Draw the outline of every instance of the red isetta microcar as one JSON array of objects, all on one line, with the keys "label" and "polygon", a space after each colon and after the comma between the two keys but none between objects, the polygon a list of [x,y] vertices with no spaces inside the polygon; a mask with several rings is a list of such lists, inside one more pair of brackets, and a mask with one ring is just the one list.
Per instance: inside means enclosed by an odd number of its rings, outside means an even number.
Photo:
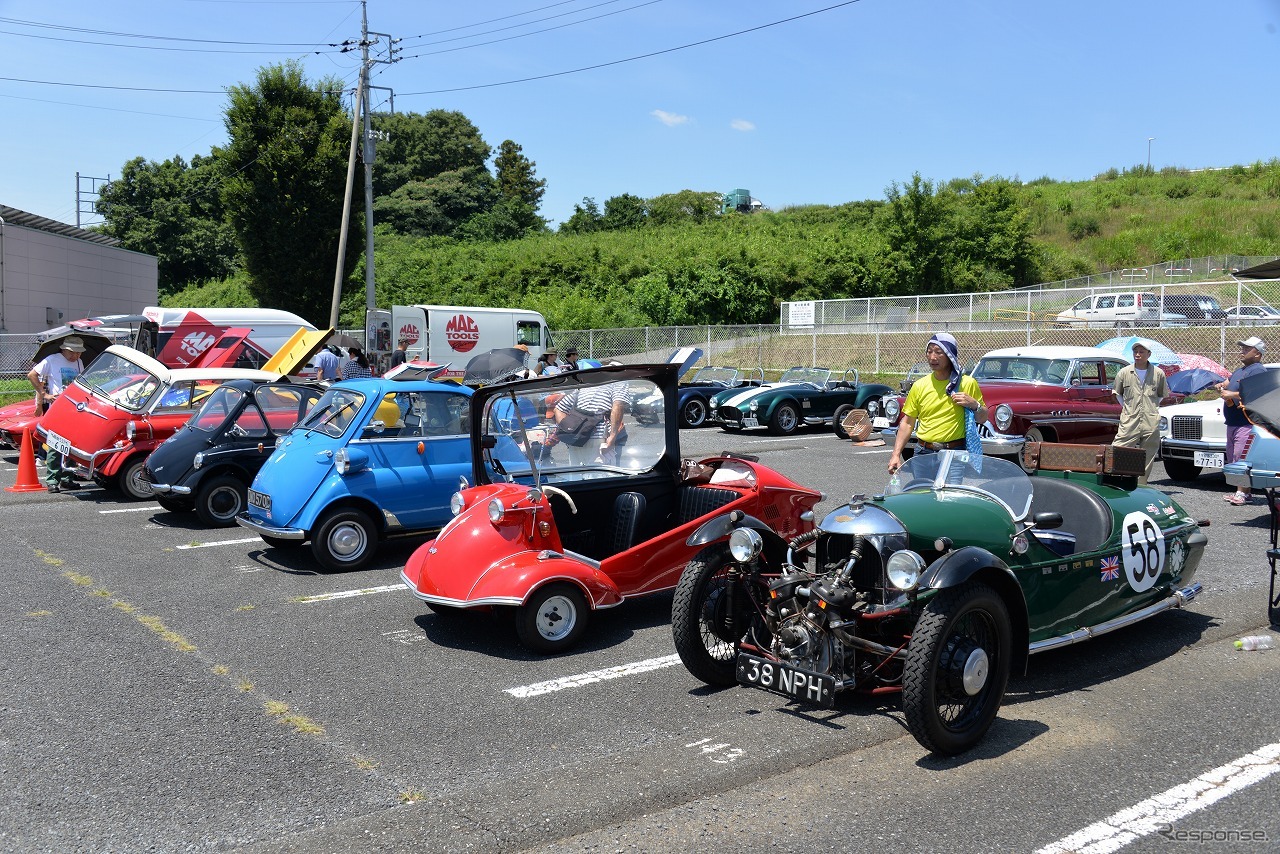
[{"label": "red isetta microcar", "polygon": [[[793,537],[813,529],[813,508],[822,497],[747,457],[725,455],[696,462],[680,460],[677,396],[678,365],[616,365],[479,388],[471,399],[470,434],[474,487],[465,485],[452,499],[453,520],[412,555],[401,577],[410,590],[438,613],[479,608],[513,616],[520,642],[540,652],[561,652],[580,639],[591,611],[612,608],[631,598],[673,589],[688,561],[724,551],[735,522]],[[552,413],[572,409],[589,414],[616,408],[620,409],[622,428],[609,444],[610,428],[602,425],[589,437],[570,435]],[[649,400],[643,425],[630,410],[632,400]]]},{"label": "red isetta microcar", "polygon": [[182,426],[202,404],[205,397],[222,382],[239,378],[275,380],[279,373],[226,367],[216,368],[169,369],[156,360],[130,347],[111,345],[56,400],[36,427],[37,440],[65,456],[65,466],[79,477],[91,479],[105,487],[119,487],[129,498],[142,499],[152,497],[151,487],[145,476],[145,461],[150,452]]}]

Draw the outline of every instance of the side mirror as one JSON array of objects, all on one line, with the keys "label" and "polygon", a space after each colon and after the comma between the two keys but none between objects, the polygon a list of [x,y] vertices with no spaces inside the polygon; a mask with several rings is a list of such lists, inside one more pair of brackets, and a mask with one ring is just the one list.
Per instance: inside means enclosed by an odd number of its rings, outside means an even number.
[{"label": "side mirror", "polygon": [[1036,513],[1033,519],[1033,526],[1037,529],[1047,530],[1059,528],[1063,525],[1063,519],[1060,513],[1055,511]]}]

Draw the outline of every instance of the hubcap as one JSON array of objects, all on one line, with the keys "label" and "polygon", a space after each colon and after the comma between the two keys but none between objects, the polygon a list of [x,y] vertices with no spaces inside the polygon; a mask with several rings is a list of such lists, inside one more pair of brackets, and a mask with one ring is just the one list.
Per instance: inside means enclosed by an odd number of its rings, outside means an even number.
[{"label": "hubcap", "polygon": [[340,558],[348,559],[361,553],[365,547],[365,537],[364,532],[359,526],[344,524],[335,528],[331,533],[329,538],[330,548],[334,555]]},{"label": "hubcap", "polygon": [[971,652],[965,662],[961,680],[964,691],[969,696],[976,696],[985,685],[989,674],[989,659],[984,649],[978,648]]},{"label": "hubcap", "polygon": [[557,641],[562,639],[570,633],[576,623],[576,612],[573,604],[567,596],[557,595],[548,598],[542,605],[539,610],[536,623],[539,634],[548,641]]},{"label": "hubcap", "polygon": [[209,497],[209,507],[213,516],[220,519],[224,519],[236,516],[240,509],[240,500],[238,492],[232,487],[219,488]]}]

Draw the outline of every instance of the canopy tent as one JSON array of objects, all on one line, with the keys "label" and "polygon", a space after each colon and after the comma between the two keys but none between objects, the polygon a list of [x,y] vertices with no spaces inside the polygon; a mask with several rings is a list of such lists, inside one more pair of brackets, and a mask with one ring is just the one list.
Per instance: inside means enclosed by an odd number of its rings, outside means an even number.
[{"label": "canopy tent", "polygon": [[1233,274],[1235,278],[1267,279],[1280,279],[1280,257],[1239,271]]}]

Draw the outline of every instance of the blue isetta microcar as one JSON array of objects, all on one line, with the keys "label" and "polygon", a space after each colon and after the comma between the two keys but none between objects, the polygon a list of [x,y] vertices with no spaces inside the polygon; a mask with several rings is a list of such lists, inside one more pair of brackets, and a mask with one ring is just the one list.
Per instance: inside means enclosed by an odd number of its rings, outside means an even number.
[{"label": "blue isetta microcar", "polygon": [[471,389],[456,384],[426,380],[353,379],[334,384],[295,428],[277,441],[276,449],[255,478],[247,495],[247,508],[235,521],[259,534],[268,545],[281,549],[310,542],[315,561],[328,570],[351,570],[366,567],[383,538],[439,529],[451,519],[450,498],[457,491],[460,478],[471,473],[471,453],[468,432]]}]

